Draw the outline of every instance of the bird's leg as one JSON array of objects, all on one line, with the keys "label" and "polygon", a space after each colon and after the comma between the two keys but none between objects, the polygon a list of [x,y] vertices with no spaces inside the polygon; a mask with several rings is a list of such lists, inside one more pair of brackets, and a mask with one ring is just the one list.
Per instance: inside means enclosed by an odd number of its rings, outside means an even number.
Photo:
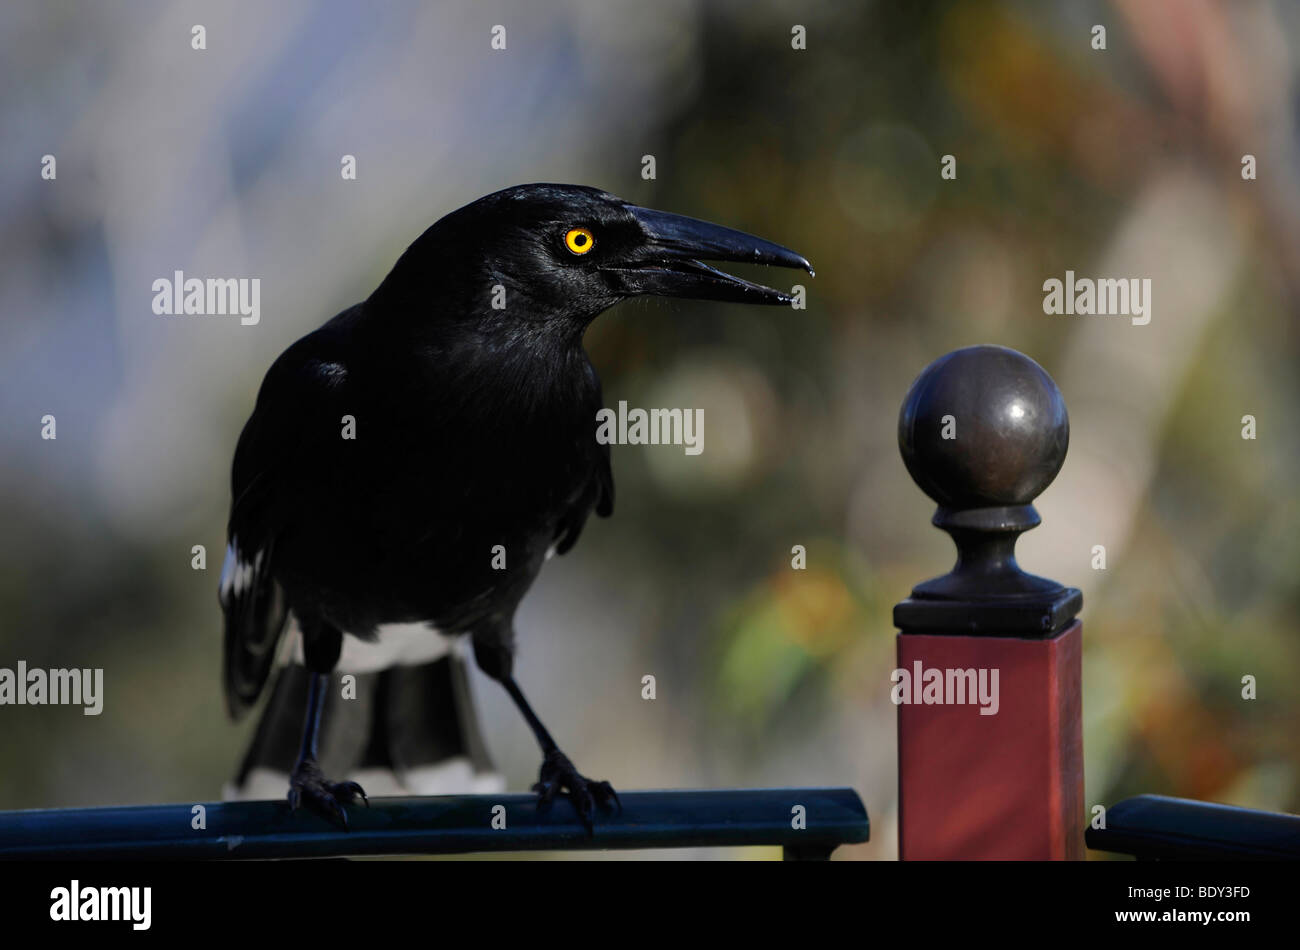
[{"label": "bird's leg", "polygon": [[340,822],[346,830],[349,821],[342,806],[353,803],[359,798],[368,805],[368,801],[361,786],[355,782],[330,782],[325,779],[318,764],[318,740],[322,710],[329,681],[329,675],[313,672],[310,677],[307,709],[302,741],[297,762],[290,776],[288,799],[291,809],[296,810],[305,800],[307,804]]},{"label": "bird's leg", "polygon": [[592,832],[592,816],[595,803],[607,808],[611,801],[621,810],[621,804],[615,791],[609,782],[589,779],[580,774],[569,759],[562,753],[549,733],[533,711],[513,677],[508,675],[501,681],[536,736],[544,756],[538,781],[531,789],[539,794],[539,807],[548,808],[558,791],[566,791],[588,832]]}]

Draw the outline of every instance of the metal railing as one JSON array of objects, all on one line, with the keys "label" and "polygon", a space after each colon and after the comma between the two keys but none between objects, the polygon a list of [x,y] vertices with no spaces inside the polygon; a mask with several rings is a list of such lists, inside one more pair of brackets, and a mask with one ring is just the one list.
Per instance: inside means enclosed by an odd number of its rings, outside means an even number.
[{"label": "metal railing", "polygon": [[868,841],[869,818],[858,794],[849,788],[641,791],[621,793],[622,810],[598,814],[590,835],[568,802],[560,801],[539,812],[535,794],[375,798],[369,807],[349,808],[350,829],[343,829],[306,810],[291,812],[284,801],[183,804],[0,812],[0,859],[258,859],[524,851],[781,846],[787,859],[826,859],[838,845]]},{"label": "metal railing", "polygon": [[1085,834],[1088,847],[1095,850],[1131,855],[1140,860],[1300,860],[1300,816],[1260,811],[1215,803],[1145,794],[1120,801],[1106,811],[1106,828],[1088,828]]}]

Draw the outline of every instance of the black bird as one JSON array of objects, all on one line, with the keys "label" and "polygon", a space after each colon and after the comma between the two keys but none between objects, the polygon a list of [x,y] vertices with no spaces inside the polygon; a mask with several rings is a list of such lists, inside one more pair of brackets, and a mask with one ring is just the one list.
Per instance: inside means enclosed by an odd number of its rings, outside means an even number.
[{"label": "black bird", "polygon": [[624,298],[648,295],[787,305],[789,294],[726,274],[703,260],[744,262],[812,269],[805,258],[781,246],[719,225],[632,205],[597,188],[531,183],[488,195],[440,219],[409,247],[373,294],[287,348],[267,373],[234,455],[227,556],[219,590],[225,621],[224,683],[229,709],[235,718],[254,704],[265,685],[290,611],[301,629],[305,665],[311,672],[301,749],[290,779],[289,802],[308,804],[347,824],[343,806],[365,796],[357,782],[328,782],[317,763],[317,738],[324,696],[347,634],[370,640],[380,624],[419,622],[445,635],[469,634],[480,669],[503,685],[532,729],[544,755],[536,790],[544,807],[563,789],[589,828],[595,804],[618,803],[611,785],[581,776],[538,719],[512,675],[515,611],[549,553],[571,549],[591,512],[610,516],[615,501],[608,446],[595,439],[602,388],[581,342],[594,317]]}]

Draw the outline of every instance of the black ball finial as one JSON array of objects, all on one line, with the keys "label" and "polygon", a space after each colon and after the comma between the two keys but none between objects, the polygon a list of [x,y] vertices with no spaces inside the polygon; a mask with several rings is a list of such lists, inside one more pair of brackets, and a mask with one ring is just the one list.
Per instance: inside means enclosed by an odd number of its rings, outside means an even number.
[{"label": "black ball finial", "polygon": [[895,623],[905,632],[977,632],[1025,636],[1048,636],[1072,620],[1081,605],[1081,594],[1054,581],[1024,573],[1015,562],[1014,547],[1018,534],[1041,523],[1032,501],[1050,485],[1064,463],[1070,434],[1063,396],[1051,377],[1031,358],[1002,346],[982,345],[958,349],[932,362],[913,383],[901,409],[898,438],[903,461],[916,484],[939,504],[932,523],[951,534],[960,554],[952,573],[916,586],[911,598],[895,607]]},{"label": "black ball finial", "polygon": [[1037,363],[1017,351],[991,344],[958,349],[931,363],[913,383],[901,410],[898,439],[903,459],[913,479],[937,503],[951,507],[981,507],[1029,504],[1048,486],[1062,467],[1068,446],[1069,426],[1064,400],[1054,381]]}]

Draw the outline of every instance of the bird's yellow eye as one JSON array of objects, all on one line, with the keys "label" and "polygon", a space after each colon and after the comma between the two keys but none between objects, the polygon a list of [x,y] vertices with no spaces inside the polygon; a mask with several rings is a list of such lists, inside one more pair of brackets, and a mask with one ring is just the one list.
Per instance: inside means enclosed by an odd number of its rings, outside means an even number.
[{"label": "bird's yellow eye", "polygon": [[576,255],[586,255],[594,246],[594,236],[587,228],[572,228],[565,235],[566,248]]}]

